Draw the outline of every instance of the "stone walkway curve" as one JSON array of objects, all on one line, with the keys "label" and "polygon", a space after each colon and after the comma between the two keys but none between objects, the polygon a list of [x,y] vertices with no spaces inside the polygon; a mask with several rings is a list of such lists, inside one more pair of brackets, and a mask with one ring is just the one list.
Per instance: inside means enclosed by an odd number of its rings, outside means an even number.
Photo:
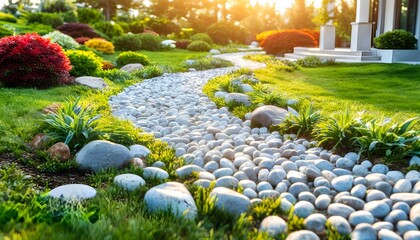
[{"label": "stone walkway curve", "polygon": [[282,209],[290,209],[293,203],[295,214],[305,219],[305,228],[314,232],[322,231],[327,220],[342,233],[352,233],[353,239],[420,239],[420,173],[414,170],[404,174],[398,171],[390,171],[387,166],[380,164],[373,165],[371,161],[360,159],[356,153],[348,153],[343,156],[335,155],[328,151],[315,147],[306,139],[289,140],[283,139],[277,131],[271,133],[265,128],[250,128],[250,120],[244,121],[234,116],[225,108],[218,109],[202,91],[203,86],[212,78],[226,74],[240,67],[256,69],[265,65],[241,59],[246,53],[233,53],[215,56],[234,62],[235,67],[193,72],[166,74],[160,77],[147,80],[127,88],[121,93],[109,99],[113,114],[121,118],[130,120],[137,126],[168,143],[176,149],[176,155],[184,157],[188,165],[177,170],[178,175],[188,175],[192,170],[199,171],[199,180],[195,183],[205,186],[215,179],[216,186],[233,187],[240,185],[244,188],[243,194],[254,202],[266,197],[278,196],[282,198]]}]

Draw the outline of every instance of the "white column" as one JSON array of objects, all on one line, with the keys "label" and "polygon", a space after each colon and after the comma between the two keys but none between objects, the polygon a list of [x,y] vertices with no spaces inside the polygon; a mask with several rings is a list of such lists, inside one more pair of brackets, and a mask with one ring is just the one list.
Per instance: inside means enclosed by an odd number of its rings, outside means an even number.
[{"label": "white column", "polygon": [[384,23],[384,32],[386,32],[394,30],[395,20],[395,16],[396,0],[385,0],[386,2],[385,10]]},{"label": "white column", "polygon": [[320,50],[334,50],[335,48],[335,34],[336,32],[335,27],[333,24],[334,10],[335,6],[335,2],[334,0],[330,0],[328,4],[327,8],[329,19],[327,23],[320,28],[320,33],[319,46]]},{"label": "white column", "polygon": [[369,23],[370,5],[370,0],[357,0],[356,13],[356,21],[352,23],[351,47],[351,51],[370,51],[371,47],[372,25],[372,23]]}]

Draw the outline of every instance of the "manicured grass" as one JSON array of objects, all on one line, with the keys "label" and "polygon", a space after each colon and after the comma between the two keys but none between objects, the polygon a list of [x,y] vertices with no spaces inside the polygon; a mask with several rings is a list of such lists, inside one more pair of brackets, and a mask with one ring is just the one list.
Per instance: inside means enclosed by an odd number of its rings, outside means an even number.
[{"label": "manicured grass", "polygon": [[86,87],[78,86],[67,86],[63,87],[58,87],[45,90],[27,89],[22,89],[0,88],[0,97],[1,101],[0,108],[0,132],[3,132],[0,136],[0,153],[2,152],[16,150],[11,148],[19,148],[23,147],[23,142],[28,141],[37,133],[42,117],[41,110],[54,102],[62,102],[66,100],[66,98],[79,96],[81,92],[88,91]]},{"label": "manicured grass", "polygon": [[[193,52],[185,50],[179,49],[173,49],[165,51],[147,51],[143,50],[138,52],[146,55],[149,59],[152,64],[154,63],[166,65],[170,66],[174,71],[186,71],[186,67],[184,65],[184,60],[192,59],[204,56],[208,54],[207,52]],[[100,54],[101,57],[108,61],[115,63],[116,57],[122,52],[118,51],[113,54]]]},{"label": "manicured grass", "polygon": [[270,84],[278,91],[287,95],[291,98],[305,98],[309,100],[319,109],[323,111],[323,114],[329,114],[339,111],[344,110],[346,106],[353,107],[353,111],[361,111],[366,110],[366,113],[373,116],[383,115],[387,117],[393,117],[400,122],[400,118],[408,118],[420,115],[420,66],[401,64],[346,64],[342,63],[330,66],[322,66],[314,68],[300,68],[300,70],[292,72],[280,72],[270,68],[260,70],[256,72],[256,76],[264,83]]}]

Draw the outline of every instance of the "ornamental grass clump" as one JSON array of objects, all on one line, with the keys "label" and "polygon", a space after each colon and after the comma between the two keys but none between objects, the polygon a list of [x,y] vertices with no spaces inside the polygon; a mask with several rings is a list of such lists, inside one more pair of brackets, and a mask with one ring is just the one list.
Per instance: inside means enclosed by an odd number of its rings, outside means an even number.
[{"label": "ornamental grass clump", "polygon": [[63,49],[68,50],[73,49],[77,49],[79,46],[79,44],[70,36],[62,33],[58,31],[54,31],[52,32],[47,34],[42,37],[47,38],[51,40],[51,42],[59,44]]},{"label": "ornamental grass clump", "polygon": [[59,45],[51,42],[51,41],[36,34],[29,34],[25,35],[6,37],[0,39],[0,81],[5,87],[36,88],[49,88],[67,80],[71,67],[70,62]]}]

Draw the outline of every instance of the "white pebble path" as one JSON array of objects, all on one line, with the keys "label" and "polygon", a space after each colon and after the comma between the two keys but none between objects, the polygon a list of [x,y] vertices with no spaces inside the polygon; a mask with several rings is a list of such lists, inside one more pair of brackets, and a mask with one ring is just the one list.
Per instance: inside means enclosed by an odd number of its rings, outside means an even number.
[{"label": "white pebble path", "polygon": [[[244,121],[234,116],[225,108],[217,109],[216,105],[202,92],[203,86],[211,79],[228,73],[241,67],[256,69],[264,67],[263,64],[245,60],[241,57],[250,53],[234,53],[215,56],[234,62],[234,67],[192,72],[168,74],[141,82],[127,88],[121,93],[109,99],[113,114],[121,118],[130,120],[137,126],[163,140],[176,149],[177,156],[184,157],[190,166],[179,169],[178,174],[187,174],[194,170],[202,171],[198,183],[205,186],[212,180],[216,179],[216,186],[235,187],[239,185],[245,187],[244,194],[255,202],[264,197],[277,196],[283,197],[282,208],[290,208],[293,203],[300,202],[295,207],[295,214],[307,219],[305,223],[306,228],[313,231],[320,231],[319,217],[311,216],[320,212],[331,217],[327,220],[344,233],[350,233],[351,229],[373,229],[379,231],[385,225],[394,230],[406,240],[412,235],[418,236],[420,224],[420,172],[412,171],[405,175],[396,171],[391,171],[380,164],[374,166],[368,161],[358,161],[357,154],[349,153],[343,158],[318,148],[310,148],[310,143],[303,139],[293,141],[283,140],[277,132],[269,133],[266,128],[250,128],[250,120]],[[410,236],[403,235],[409,230],[415,230]],[[388,235],[387,231],[382,231],[380,235]],[[406,225],[408,219],[415,223]],[[356,230],[353,237],[358,239]]]}]

